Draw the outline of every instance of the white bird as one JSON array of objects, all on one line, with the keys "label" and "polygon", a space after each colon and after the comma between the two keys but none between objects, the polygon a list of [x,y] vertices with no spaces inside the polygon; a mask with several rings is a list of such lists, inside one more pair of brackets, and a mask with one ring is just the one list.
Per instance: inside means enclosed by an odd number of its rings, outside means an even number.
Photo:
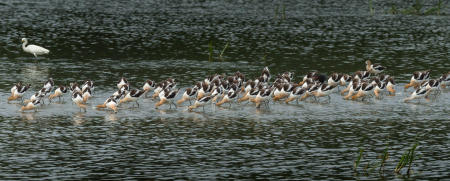
[{"label": "white bird", "polygon": [[22,38],[22,49],[26,52],[32,54],[37,58],[37,55],[41,55],[48,54],[50,52],[49,50],[39,46],[35,45],[28,45],[27,47],[28,41],[26,38]]}]

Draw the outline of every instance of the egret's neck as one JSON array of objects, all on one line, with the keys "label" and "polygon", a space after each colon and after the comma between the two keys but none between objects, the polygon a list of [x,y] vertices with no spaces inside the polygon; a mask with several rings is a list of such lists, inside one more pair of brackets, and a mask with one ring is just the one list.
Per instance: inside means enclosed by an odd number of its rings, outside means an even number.
[{"label": "egret's neck", "polygon": [[29,43],[26,41],[24,41],[22,45],[22,48],[25,49],[27,44]]}]

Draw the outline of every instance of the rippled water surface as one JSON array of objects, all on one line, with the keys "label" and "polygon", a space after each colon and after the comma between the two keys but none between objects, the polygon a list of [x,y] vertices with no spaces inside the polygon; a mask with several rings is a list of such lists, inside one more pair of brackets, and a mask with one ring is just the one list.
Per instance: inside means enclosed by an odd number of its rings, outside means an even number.
[{"label": "rippled water surface", "polygon": [[[444,8],[441,16],[390,15],[386,13],[393,4],[403,9],[412,5],[405,2],[372,1],[376,12],[371,17],[367,1],[286,1],[280,2],[258,1],[61,1],[25,1],[7,0],[0,3],[0,180],[19,179],[27,180],[40,179],[179,179],[208,180],[224,178],[245,179],[354,179],[443,179],[450,175],[449,149],[450,92],[445,90],[435,99],[406,104],[401,101],[411,92],[402,89],[413,71],[431,69],[432,79],[449,70],[450,27],[449,8]],[[160,81],[170,77],[175,78],[182,91],[210,74],[242,72],[249,78],[257,77],[264,66],[268,66],[273,75],[286,71],[294,71],[296,82],[308,71],[317,70],[327,74],[334,72],[351,73],[364,68],[364,62],[367,58],[388,67],[386,73],[395,77],[398,84],[396,96],[364,102],[343,100],[339,94],[332,94],[330,103],[309,101],[291,104],[272,103],[267,107],[257,109],[251,104],[234,104],[221,108],[209,106],[189,113],[185,106],[174,109],[164,106],[160,109],[154,109],[155,99],[140,99],[140,108],[123,105],[117,114],[90,108],[81,113],[66,94],[63,102],[43,105],[37,112],[19,112],[20,103],[6,101],[13,84],[19,81],[33,84],[32,90],[25,93],[28,98],[51,76],[57,84],[66,85],[71,82],[93,79],[96,86],[94,98],[89,101],[89,108],[101,103],[114,91],[116,81],[122,76],[127,77],[133,88],[140,88],[146,79]],[[402,153],[412,146],[416,141],[419,145],[410,176],[404,170],[397,175],[393,171]],[[21,37],[29,38],[30,43],[44,46],[52,51],[50,55],[36,59],[21,50]],[[379,174],[375,166],[387,144],[389,155],[384,174]],[[358,172],[352,170],[360,148],[364,148],[364,156]],[[213,61],[208,61],[210,42],[213,49]],[[228,42],[229,44],[221,59],[217,58]],[[427,9],[435,2],[431,1],[424,5]]]}]

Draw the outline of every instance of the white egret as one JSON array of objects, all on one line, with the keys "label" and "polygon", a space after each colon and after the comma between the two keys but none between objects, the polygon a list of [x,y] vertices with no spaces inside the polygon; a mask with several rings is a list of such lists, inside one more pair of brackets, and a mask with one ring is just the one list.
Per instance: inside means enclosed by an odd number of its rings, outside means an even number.
[{"label": "white egret", "polygon": [[37,58],[37,55],[41,55],[48,54],[50,52],[49,50],[39,46],[35,45],[26,45],[28,44],[28,40],[26,38],[22,38],[22,47],[25,52],[32,54]]}]

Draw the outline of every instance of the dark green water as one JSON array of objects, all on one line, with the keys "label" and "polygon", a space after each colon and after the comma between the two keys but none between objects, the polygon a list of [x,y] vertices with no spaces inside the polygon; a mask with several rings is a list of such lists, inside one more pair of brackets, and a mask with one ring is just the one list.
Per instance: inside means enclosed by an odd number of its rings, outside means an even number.
[{"label": "dark green water", "polygon": [[[409,2],[390,2],[374,1],[375,15],[370,16],[366,1],[289,1],[277,2],[255,1],[103,1],[7,1],[0,2],[0,180],[19,179],[94,179],[98,178],[123,179],[178,179],[209,180],[222,178],[247,179],[264,178],[274,180],[285,178],[292,179],[338,180],[343,179],[408,179],[404,169],[399,176],[392,172],[402,153],[417,141],[419,145],[411,179],[441,179],[450,176],[449,152],[450,94],[446,89],[435,101],[406,104],[401,101],[408,95],[401,87],[407,82],[413,71],[431,69],[432,78],[438,78],[442,72],[449,71],[450,16],[417,16],[389,15],[385,13],[393,3],[400,7],[410,6]],[[398,95],[366,103],[343,100],[340,95],[332,94],[330,104],[302,102],[298,105],[271,104],[269,109],[257,109],[251,104],[234,105],[230,108],[207,107],[205,112],[187,112],[185,107],[170,110],[165,106],[158,110],[154,109],[155,101],[148,99],[140,100],[141,108],[122,108],[117,114],[89,109],[84,113],[71,103],[67,94],[65,103],[45,105],[37,112],[18,112],[20,105],[6,102],[11,87],[15,82],[22,81],[36,85],[25,97],[38,90],[48,77],[53,77],[58,85],[92,78],[96,86],[94,98],[90,102],[90,107],[101,103],[114,91],[116,81],[122,76],[127,77],[134,88],[140,87],[147,78],[158,81],[171,77],[176,79],[179,87],[183,89],[213,73],[232,73],[238,70],[250,78],[258,75],[264,66],[268,66],[273,74],[293,70],[296,81],[309,71],[316,70],[326,73],[337,72],[350,73],[364,68],[364,62],[368,58],[389,68],[386,73],[396,77]],[[52,53],[36,62],[32,56],[21,51],[21,37],[27,37],[31,43],[47,47]],[[369,163],[375,163],[388,143],[390,156],[384,174],[379,174],[378,169],[368,174],[362,170]],[[352,169],[360,147],[365,151],[358,175]],[[214,48],[214,61],[208,62],[208,45],[212,41]],[[230,42],[222,61],[217,58],[226,42]],[[285,7],[286,20],[275,9],[281,10]],[[448,15],[450,7],[443,10]]]}]

